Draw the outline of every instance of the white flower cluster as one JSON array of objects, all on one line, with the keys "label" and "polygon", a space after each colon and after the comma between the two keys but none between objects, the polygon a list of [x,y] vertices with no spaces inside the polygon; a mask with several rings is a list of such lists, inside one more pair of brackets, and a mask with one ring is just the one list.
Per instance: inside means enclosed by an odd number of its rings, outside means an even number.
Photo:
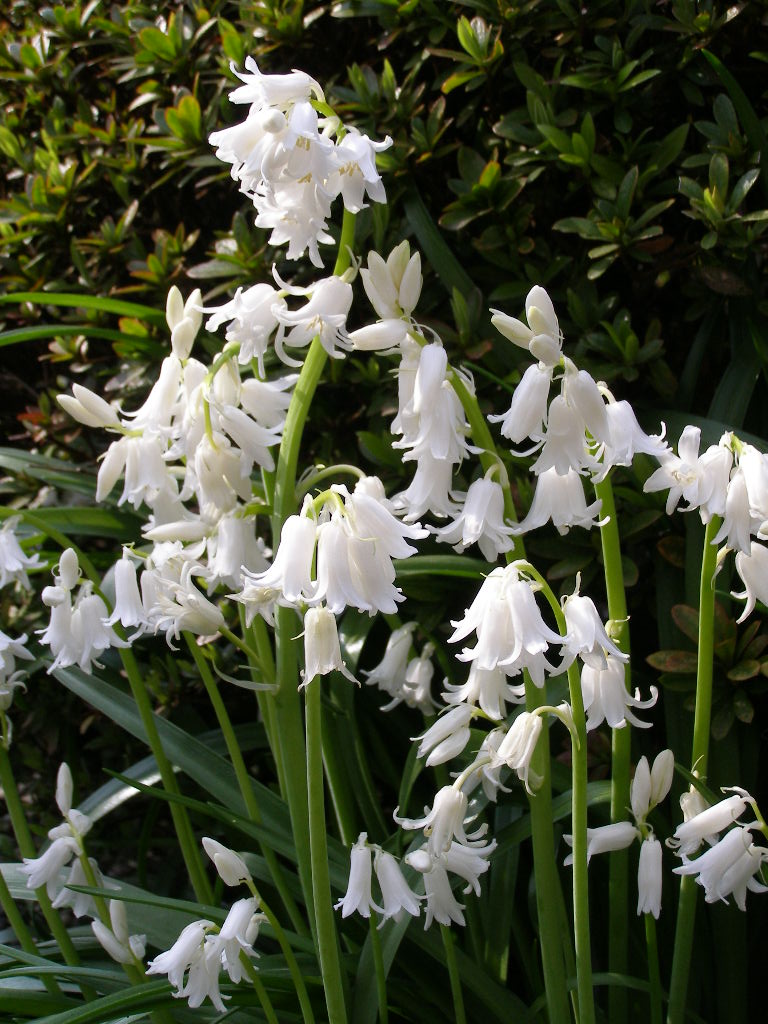
[{"label": "white flower cluster", "polygon": [[[746,790],[731,786],[732,795],[709,807],[694,788],[681,799],[685,819],[666,843],[682,858],[683,864],[673,870],[679,875],[695,875],[697,883],[704,888],[706,902],[726,901],[732,894],[737,905],[744,912],[747,890],[757,893],[766,892],[768,888],[755,878],[768,860],[768,848],[756,846],[752,840],[752,830],[762,827],[758,820],[744,825],[738,821],[748,807],[757,810],[753,797]],[[703,843],[708,843],[709,849],[693,858]]]},{"label": "white flower cluster", "polygon": [[376,167],[376,155],[393,144],[389,137],[378,143],[353,128],[345,128],[326,105],[322,89],[316,81],[300,70],[283,75],[263,75],[252,58],[246,58],[246,73],[235,72],[244,84],[229,94],[232,103],[250,105],[245,122],[212,134],[209,139],[219,159],[231,165],[231,174],[257,209],[256,226],[273,230],[269,242],[274,245],[288,244],[287,258],[298,259],[307,251],[314,266],[322,267],[318,244],[332,244],[327,222],[334,199],[341,194],[345,208],[354,214],[364,207],[366,195],[375,202],[386,202],[385,191]]},{"label": "white flower cluster", "polygon": [[[23,634],[15,639],[0,630],[0,742],[6,750],[10,749],[13,730],[11,721],[7,713],[13,703],[15,691],[20,688],[26,689],[23,679],[27,672],[16,667],[17,660],[33,660],[34,656],[26,649],[27,635]],[[27,570],[36,568],[42,563],[38,554],[30,556],[22,549],[15,531],[20,518],[12,517],[5,522],[0,530],[0,589],[12,583],[24,589],[30,589]]]},{"label": "white flower cluster", "polygon": [[29,556],[23,549],[16,535],[16,528],[20,520],[16,515],[5,521],[0,532],[0,589],[12,583],[26,590],[31,589],[27,571],[36,569],[41,565],[40,556],[36,554]]},{"label": "white flower cluster", "polygon": [[382,660],[371,670],[363,673],[367,684],[376,686],[392,699],[379,710],[388,711],[403,703],[412,708],[418,708],[425,715],[431,714],[436,706],[430,695],[431,683],[434,669],[431,659],[435,649],[433,644],[427,641],[418,656],[411,657],[413,634],[418,624],[412,621],[396,629],[390,634]]},{"label": "white flower cluster", "polygon": [[378,611],[393,615],[404,595],[395,585],[394,559],[406,558],[417,550],[408,542],[427,536],[420,524],[404,524],[394,516],[380,480],[375,477],[366,477],[358,481],[352,493],[344,485],[335,485],[314,501],[307,495],[301,514],[288,517],[282,528],[279,546],[272,565],[260,573],[244,573],[242,590],[234,596],[245,606],[248,622],[258,613],[271,623],[275,604],[300,609],[309,605],[305,618],[305,679],[336,669],[347,673],[341,660],[335,618],[349,606],[372,615]]},{"label": "white flower cluster", "polygon": [[[233,984],[240,983],[249,973],[242,957],[253,958],[259,956],[253,947],[266,916],[258,911],[259,900],[255,895],[235,901],[220,927],[206,919],[195,921],[184,928],[171,948],[155,957],[148,965],[146,974],[166,974],[170,983],[176,990],[173,994],[176,998],[185,998],[191,1008],[199,1007],[207,997],[219,1012],[225,1012],[224,999],[230,998],[220,992],[220,975],[224,970]],[[225,885],[236,886],[246,882],[255,894],[250,872],[240,856],[214,839],[205,837],[201,843]]]},{"label": "white flower cluster", "polygon": [[[84,841],[93,824],[90,817],[72,806],[73,782],[70,770],[65,762],[58,769],[55,797],[57,805],[64,819],[62,824],[49,830],[48,837],[52,842],[38,858],[24,858],[22,872],[27,875],[27,888],[35,890],[44,886],[55,910],[69,907],[77,918],[85,916],[93,918],[91,925],[92,931],[102,947],[118,963],[136,965],[143,958],[145,950],[145,935],[129,934],[124,902],[117,900],[109,900],[110,925],[98,919],[94,896],[76,891],[69,886],[103,885],[104,881],[96,861],[86,855]],[[67,878],[62,878],[62,872],[69,865]]]},{"label": "white flower cluster", "polygon": [[746,605],[738,621],[745,620],[754,609],[757,600],[768,604],[768,549],[760,542],[768,538],[768,456],[729,432],[724,433],[717,445],[712,445],[699,455],[701,429],[690,425],[685,427],[678,442],[678,455],[670,451],[659,456],[660,466],[645,482],[644,491],[654,492],[669,489],[666,510],[670,515],[682,500],[686,502],[686,511],[698,509],[702,522],[709,523],[714,516],[722,518],[722,524],[713,541],[736,551],[735,566],[745,588],[742,593],[732,593],[735,598],[746,598]]},{"label": "white flower cluster", "polygon": [[[501,434],[517,444],[530,437],[534,444],[525,454],[540,452],[532,468],[537,480],[533,501],[527,516],[512,532],[521,534],[540,527],[550,520],[563,535],[574,525],[588,529],[599,524],[600,500],[587,505],[582,482],[584,474],[599,482],[615,465],[630,465],[636,452],[659,454],[668,448],[660,436],[648,436],[641,429],[628,402],[615,400],[612,394],[562,353],[562,335],[551,299],[543,288],[535,286],[525,299],[527,324],[494,309],[492,323],[508,339],[529,351],[538,361],[526,370],[506,413],[490,420],[501,422]],[[550,402],[549,395],[559,370],[560,392]]]},{"label": "white flower cluster", "polygon": [[[638,872],[638,897],[637,914],[650,913],[656,920],[660,916],[662,893],[662,848],[647,820],[648,815],[666,798],[671,787],[674,771],[674,754],[668,749],[661,752],[650,767],[645,755],[638,762],[630,791],[631,808],[634,822],[622,821],[588,830],[587,862],[596,854],[627,849],[637,838],[641,843]],[[572,847],[572,836],[564,835],[564,841]],[[563,861],[565,865],[572,864],[572,854]]]},{"label": "white flower cluster", "polygon": [[[129,647],[128,643],[117,636],[109,622],[107,606],[99,595],[94,593],[92,582],[81,580],[78,557],[74,549],[68,548],[62,554],[58,565],[54,571],[54,585],[45,587],[42,593],[42,601],[50,610],[50,622],[44,630],[40,630],[42,643],[50,646],[53,660],[47,672],[77,664],[85,672],[90,672],[93,665],[99,665],[98,658],[106,649]],[[72,596],[76,589],[77,595],[73,603]]]}]

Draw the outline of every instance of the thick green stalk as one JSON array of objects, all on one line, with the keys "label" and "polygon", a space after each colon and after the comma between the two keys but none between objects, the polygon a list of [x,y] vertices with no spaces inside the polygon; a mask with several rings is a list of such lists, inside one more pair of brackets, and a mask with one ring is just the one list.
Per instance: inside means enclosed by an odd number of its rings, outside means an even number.
[{"label": "thick green stalk", "polygon": [[259,1001],[265,1014],[268,1024],[280,1024],[269,996],[256,968],[244,952],[241,952],[240,959],[249,978]]},{"label": "thick green stalk", "polygon": [[320,677],[316,677],[305,687],[306,709],[307,789],[309,805],[309,826],[313,895],[319,958],[329,1019],[332,1024],[345,1024],[347,1018],[341,972],[340,955],[330,885],[325,817],[321,703],[322,689]]},{"label": "thick green stalk", "polygon": [[455,1024],[467,1024],[460,978],[455,950],[453,933],[449,927],[441,924],[440,930],[444,948],[447,968],[449,976],[453,1007]]},{"label": "thick green stalk", "polygon": [[587,849],[587,791],[588,775],[586,726],[580,677],[577,665],[573,663],[568,670],[568,679],[575,733],[572,744],[572,832],[574,925],[579,1013],[580,1024],[594,1024],[595,1015],[591,953]]},{"label": "thick green stalk", "polygon": [[[291,608],[279,607],[275,611],[276,681],[278,689],[273,699],[274,714],[272,725],[277,744],[276,759],[282,768],[283,794],[289,807],[296,849],[299,875],[308,909],[312,907],[312,872],[308,842],[309,826],[305,772],[306,754],[300,701],[298,691],[298,668],[295,639],[299,630],[295,612]],[[296,499],[295,491],[299,452],[305,425],[313,397],[328,357],[317,335],[310,346],[293,393],[287,413],[275,472],[272,525],[273,550],[277,552],[283,523],[295,511]],[[334,275],[343,273],[350,263],[350,251],[354,238],[354,216],[345,210]],[[310,924],[315,935],[314,915],[310,915]]]},{"label": "thick green stalk", "polygon": [[[588,772],[586,722],[580,676],[576,661],[569,666],[567,673],[573,721],[572,746],[572,842],[573,904],[579,1024],[594,1024],[595,1014],[592,974],[587,853],[587,794]],[[528,570],[538,583],[554,614],[559,632],[565,637],[568,630],[564,612],[544,577],[530,565]]]},{"label": "thick green stalk", "polygon": [[[247,769],[229,716],[215,679],[202,652],[191,634],[185,632],[184,636],[206,690],[224,738],[237,780],[240,791],[250,820],[257,824],[261,822],[262,818]],[[259,842],[260,850],[268,866],[273,883],[291,920],[293,927],[302,934],[306,932],[306,926],[301,914],[286,884],[283,870],[273,850]]]},{"label": "thick green stalk", "polygon": [[[704,781],[707,776],[712,704],[715,594],[714,579],[717,563],[717,546],[712,543],[721,525],[720,517],[713,516],[705,530],[700,581],[697,675],[697,682],[691,766]],[[684,876],[681,880],[670,985],[667,1024],[682,1024],[685,1012],[695,924],[697,887],[693,876]]]},{"label": "thick green stalk", "polygon": [[376,911],[371,910],[371,915],[369,921],[369,927],[373,959],[376,977],[376,984],[379,1018],[380,1024],[388,1024],[388,1010],[386,976],[381,943],[378,927]]},{"label": "thick green stalk", "polygon": [[[164,751],[142,675],[130,648],[120,650],[121,659],[140,715],[150,748],[158,765],[163,786],[169,795],[180,795],[173,768]],[[208,904],[212,903],[212,892],[203,865],[198,845],[185,808],[179,803],[171,800],[170,809],[177,837],[188,875],[198,902]]]},{"label": "thick green stalk", "polygon": [[[608,519],[600,529],[609,617],[615,625],[614,640],[622,651],[629,655],[630,641],[619,532],[610,473],[603,481],[595,484],[595,494],[602,501],[601,515]],[[626,975],[628,964],[629,901],[629,850],[611,852],[609,863],[608,952],[609,971],[619,974]],[[627,724],[622,729],[612,729],[611,814],[611,822],[624,821],[630,800],[631,731]],[[622,986],[611,986],[609,992],[609,1019],[614,1020],[625,1020],[627,1016],[627,992]],[[631,691],[631,668],[629,662],[625,667],[625,687]]]},{"label": "thick green stalk", "polygon": [[[566,1024],[570,1019],[561,930],[563,895],[555,857],[553,830],[549,733],[545,727],[541,732],[530,766],[531,774],[542,781],[528,799],[531,824],[539,937],[548,1013],[549,1024]],[[547,702],[546,689],[536,687],[525,672],[526,710],[530,713]]]},{"label": "thick green stalk", "polygon": [[[33,955],[40,955],[35,942],[14,900],[5,880],[2,870],[0,870],[0,908],[6,917],[22,950]],[[42,974],[41,979],[48,992],[52,994],[61,995],[61,990],[55,978],[49,974]]]},{"label": "thick green stalk", "polygon": [[656,929],[656,921],[651,913],[644,914],[645,922],[646,943],[650,989],[649,993],[650,1007],[650,1024],[662,1024],[663,1019],[662,1006],[662,994],[659,965]]},{"label": "thick green stalk", "polygon": [[305,1024],[314,1024],[315,1020],[311,1004],[305,983],[291,946],[281,925],[274,913],[264,901],[253,882],[249,880],[247,884],[271,926],[285,958],[297,995]]},{"label": "thick green stalk", "polygon": [[[29,830],[7,750],[0,744],[0,785],[4,794],[17,844],[23,858],[37,858],[37,852]],[[69,934],[58,913],[52,906],[44,885],[34,891],[49,928],[60,949],[66,963],[70,965],[78,965],[80,961]]]},{"label": "thick green stalk", "polygon": [[[540,780],[538,788],[529,798],[542,966],[550,1024],[565,1024],[570,1018],[564,959],[564,950],[571,940],[562,933],[561,922],[565,912],[564,899],[555,857],[548,730],[543,729],[531,762],[532,770]],[[476,397],[455,370],[450,370],[449,379],[461,403],[468,421],[473,442],[482,449],[479,460],[486,471],[494,466],[498,467],[504,498],[504,516],[507,521],[516,521],[515,507],[507,475]],[[547,702],[545,687],[539,690],[525,673],[526,709],[529,713]],[[523,539],[517,536],[512,550],[506,554],[507,563],[526,557]]]}]

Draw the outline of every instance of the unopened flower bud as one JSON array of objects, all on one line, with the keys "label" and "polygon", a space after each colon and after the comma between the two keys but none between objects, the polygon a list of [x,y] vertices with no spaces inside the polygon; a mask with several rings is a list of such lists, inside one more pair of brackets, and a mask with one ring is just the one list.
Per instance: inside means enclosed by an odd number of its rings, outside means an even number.
[{"label": "unopened flower bud", "polygon": [[181,322],[184,317],[184,302],[180,290],[175,285],[170,288],[167,296],[166,305],[166,321],[170,330],[173,331],[177,325]]},{"label": "unopened flower bud", "polygon": [[667,749],[659,753],[655,759],[651,769],[650,781],[651,785],[651,802],[654,807],[665,799],[671,787],[674,773],[674,755],[671,750]]},{"label": "unopened flower bud", "polygon": [[77,584],[80,577],[80,569],[77,555],[72,548],[68,548],[62,554],[59,563],[59,584],[70,592]]},{"label": "unopened flower bud", "polygon": [[202,843],[206,853],[212,861],[218,873],[225,885],[235,886],[251,880],[251,874],[242,858],[233,851],[212,838],[204,837]]},{"label": "unopened flower bud", "polygon": [[70,812],[72,808],[73,784],[71,772],[67,764],[63,762],[58,769],[55,797],[56,803],[62,815],[66,817]]}]

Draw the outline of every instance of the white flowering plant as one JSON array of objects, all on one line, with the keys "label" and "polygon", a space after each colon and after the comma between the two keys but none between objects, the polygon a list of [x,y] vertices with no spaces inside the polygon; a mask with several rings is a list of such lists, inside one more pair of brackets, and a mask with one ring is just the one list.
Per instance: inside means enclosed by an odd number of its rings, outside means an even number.
[{"label": "white flowering plant", "polygon": [[[283,268],[224,301],[171,287],[167,300],[168,352],[143,404],[132,410],[77,383],[58,403],[76,423],[107,436],[95,486],[95,502],[131,506],[140,521],[140,536],[122,536],[108,567],[34,508],[5,509],[0,541],[0,586],[34,590],[31,628],[0,637],[0,778],[20,860],[2,866],[0,900],[16,945],[4,947],[8,978],[36,971],[54,1020],[176,1019],[180,999],[202,1020],[234,1018],[271,1021],[506,1020],[545,1010],[549,1021],[592,1023],[601,1011],[593,958],[603,882],[587,869],[597,854],[610,854],[607,922],[612,1018],[622,1020],[628,989],[644,991],[644,1019],[683,1021],[698,894],[745,909],[747,893],[762,893],[768,829],[755,798],[733,780],[723,799],[713,791],[709,766],[716,575],[733,551],[745,619],[767,600],[768,457],[730,431],[701,453],[699,429],[686,426],[674,451],[663,430],[646,434],[630,406],[573,360],[548,291],[535,284],[525,298],[525,321],[493,309],[495,330],[532,357],[506,408],[485,417],[468,367],[453,364],[435,325],[419,320],[422,260],[406,239],[386,254],[355,248],[355,217],[366,205],[387,203],[376,156],[389,148],[340,120],[318,83],[301,71],[268,76],[249,58],[229,99],[248,108],[242,122],[211,134],[212,146],[288,261],[310,260],[315,277]],[[632,766],[633,730],[650,730],[659,692],[630,685],[631,645],[612,475],[641,457],[659,466],[645,477],[644,492],[665,494],[666,512],[697,511],[705,528],[699,605],[696,701],[692,750],[658,749]],[[42,667],[62,685],[148,745],[151,759],[74,807],[70,767],[58,770],[55,801],[63,819],[39,845],[30,831],[13,767],[13,699]],[[398,491],[356,464],[304,464],[315,394],[328,370],[343,377],[345,360],[392,360],[392,450],[408,480]],[[168,804],[183,898],[116,880],[93,855],[94,839],[111,809],[137,792]],[[160,634],[173,655],[192,664],[218,726],[210,743],[156,713],[142,667],[144,645]],[[551,523],[562,537],[574,529],[599,532],[604,581],[557,594],[524,547],[529,534]],[[448,577],[462,582],[460,603],[448,622],[420,623],[410,615],[409,578],[435,586]],[[262,742],[256,766],[231,714],[233,686],[247,691]],[[678,875],[674,955],[667,971],[658,957],[656,926]],[[518,921],[517,863],[531,862],[535,897],[530,922]],[[611,738],[610,779],[590,778],[590,744],[599,732]],[[413,733],[410,754],[387,740],[387,711],[400,707]],[[531,459],[532,501],[519,517],[512,487],[522,459]],[[644,971],[629,962],[634,908],[644,923]],[[671,792],[676,767],[685,784],[680,814],[656,812]],[[396,776],[396,802],[377,791],[377,758]],[[375,722],[361,729],[354,705],[370,710],[374,686],[382,695]],[[382,639],[376,664],[359,656],[376,629]],[[34,898],[45,923],[30,922],[18,902]],[[424,1010],[414,1014],[412,970],[418,969]],[[223,909],[220,885],[248,891]],[[355,295],[372,309],[356,324]],[[550,752],[562,746],[568,769]]]}]

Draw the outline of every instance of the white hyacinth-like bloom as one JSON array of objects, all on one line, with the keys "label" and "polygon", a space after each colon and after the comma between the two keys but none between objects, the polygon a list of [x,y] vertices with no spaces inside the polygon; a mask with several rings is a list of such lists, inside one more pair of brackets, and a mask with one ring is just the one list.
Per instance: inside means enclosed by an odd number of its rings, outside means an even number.
[{"label": "white hyacinth-like bloom", "polygon": [[20,520],[19,516],[7,519],[0,530],[0,589],[12,582],[28,590],[30,585],[27,573],[31,569],[36,569],[42,564],[39,554],[27,555],[22,548],[16,535],[15,530]]},{"label": "white hyacinth-like bloom", "polygon": [[745,607],[738,619],[739,623],[745,620],[753,611],[758,600],[764,603],[768,603],[768,548],[761,544],[752,541],[748,552],[738,551],[735,558],[735,564],[737,572],[745,588],[741,593],[732,592],[732,596],[739,599],[746,599]]},{"label": "white hyacinth-like bloom", "polygon": [[[543,725],[542,715],[522,711],[515,719],[496,749],[491,763],[496,765],[503,763],[515,770],[528,792],[533,792],[529,781],[531,770],[530,765]],[[537,781],[534,776],[533,783],[535,787]]]},{"label": "white hyacinth-like bloom", "polygon": [[170,984],[177,990],[172,994],[177,998],[185,998],[191,1008],[197,1008],[207,997],[221,1014],[226,1008],[219,986],[219,977],[223,968],[232,983],[238,983],[247,975],[240,955],[250,958],[258,955],[252,946],[265,915],[256,912],[257,903],[255,898],[249,897],[238,901],[232,907],[217,934],[214,922],[206,920],[196,921],[185,927],[171,949],[158,955],[147,967],[146,974],[166,974]]},{"label": "white hyacinth-like bloom", "polygon": [[357,841],[352,848],[350,858],[350,872],[346,894],[335,905],[335,909],[341,908],[344,919],[356,911],[368,919],[372,908],[380,913],[385,913],[384,909],[378,906],[373,900],[371,891],[372,873],[372,856],[371,849],[367,843],[367,833],[361,833]]},{"label": "white hyacinth-like bloom", "polygon": [[732,787],[733,795],[722,800],[711,806],[705,807],[699,812],[678,825],[672,838],[668,839],[668,845],[677,851],[678,855],[686,858],[697,851],[703,841],[711,841],[719,832],[727,828],[743,814],[747,806],[752,804],[753,799],[747,791],[738,787]]},{"label": "white hyacinth-like bloom", "polygon": [[405,624],[392,632],[388,640],[382,660],[370,671],[363,670],[361,674],[365,677],[365,682],[369,685],[374,685],[393,698],[399,694],[405,681],[405,674],[410,658],[410,653],[412,645],[412,635],[417,626],[415,622]]},{"label": "white hyacinth-like bloom", "polygon": [[422,829],[429,840],[427,848],[432,857],[438,857],[447,852],[454,840],[465,845],[485,833],[484,827],[468,836],[465,832],[464,825],[467,819],[467,811],[468,803],[466,794],[454,786],[444,786],[437,792],[431,809],[426,807],[424,816],[420,819],[400,818],[396,810],[393,816],[398,825],[409,830]]},{"label": "white hyacinth-like bloom", "polygon": [[589,664],[584,664],[581,673],[581,682],[584,705],[584,709],[587,714],[587,731],[593,730],[606,721],[611,728],[624,728],[627,723],[640,728],[650,728],[652,723],[639,720],[632,709],[645,709],[655,706],[659,692],[656,687],[650,686],[651,696],[647,701],[640,700],[640,690],[636,689],[634,695],[627,690],[625,681],[626,675],[625,663],[611,654],[607,654],[605,668],[596,668]]},{"label": "white hyacinth-like bloom", "polygon": [[662,890],[662,847],[659,841],[652,834],[642,842],[639,856],[638,879],[638,897],[637,914],[650,913],[655,919],[659,918],[661,906]]},{"label": "white hyacinth-like bloom", "polygon": [[335,615],[327,607],[317,606],[308,609],[304,617],[304,635],[305,667],[302,671],[303,685],[307,685],[318,675],[323,675],[335,671],[339,671],[352,682],[358,682],[347,668],[342,658]]},{"label": "white hyacinth-like bloom", "polygon": [[566,473],[561,475],[554,466],[537,475],[533,500],[527,516],[517,524],[511,524],[509,530],[512,535],[520,535],[541,527],[550,520],[561,535],[567,534],[571,527],[576,526],[586,529],[604,525],[607,519],[598,519],[603,502],[599,499],[587,506],[581,475],[574,469],[569,467]]},{"label": "white hyacinth-like bloom", "polygon": [[[587,860],[588,864],[593,855],[626,849],[641,835],[633,822],[623,821],[599,827],[587,829]],[[566,833],[563,837],[567,845],[573,847],[573,836]],[[563,862],[565,866],[573,864],[573,855],[569,854]]]},{"label": "white hyacinth-like bloom", "polygon": [[675,873],[683,875],[695,875],[697,883],[704,888],[706,902],[711,903],[720,900],[727,903],[727,897],[733,895],[737,906],[745,912],[746,890],[758,893],[767,892],[768,888],[754,878],[768,858],[768,849],[753,845],[750,828],[737,825],[729,831],[714,845],[694,860],[690,861],[684,857],[684,863],[674,869]]},{"label": "white hyacinth-like bloom", "polygon": [[251,57],[247,57],[245,73],[235,72],[245,84],[230,93],[231,102],[251,105],[245,121],[209,136],[218,158],[231,165],[231,175],[252,200],[257,212],[256,225],[273,230],[269,242],[274,245],[288,244],[287,258],[298,259],[307,251],[314,266],[323,266],[317,245],[333,243],[326,226],[334,197],[341,195],[346,208],[357,213],[365,204],[365,196],[379,203],[387,200],[375,162],[376,154],[391,146],[391,139],[375,142],[352,127],[343,132],[336,117],[320,117],[312,103],[325,101],[319,84],[303,72],[294,71],[286,75],[263,75]]},{"label": "white hyacinth-like bloom", "polygon": [[498,310],[492,310],[492,324],[509,340],[520,347],[525,348],[546,367],[554,367],[559,363],[561,356],[562,337],[554,307],[548,293],[541,286],[535,286],[529,291],[525,302],[527,325],[520,321]]},{"label": "white hyacinth-like bloom", "polygon": [[514,531],[504,520],[504,499],[501,485],[487,475],[474,481],[466,493],[461,511],[451,524],[433,531],[438,541],[453,545],[455,551],[461,553],[472,544],[477,543],[484,557],[490,562],[495,562],[499,554],[511,550],[513,543],[509,537]]},{"label": "white hyacinth-like bloom", "polygon": [[566,660],[569,664],[578,655],[585,664],[595,669],[604,670],[608,664],[607,659],[608,655],[621,662],[628,662],[628,655],[622,652],[610,638],[591,598],[580,595],[578,591],[580,581],[577,577],[577,586],[575,592],[564,599],[563,608],[568,632],[565,646]]},{"label": "white hyacinth-like bloom", "polygon": [[242,858],[232,850],[210,837],[203,837],[202,842],[204,850],[213,863],[217,872],[225,885],[232,887],[251,880],[251,874]]},{"label": "white hyacinth-like bloom", "polygon": [[379,927],[391,918],[399,920],[404,911],[412,916],[419,916],[421,908],[421,897],[412,891],[407,882],[397,861],[392,855],[378,848],[374,858],[374,871],[382,893],[382,901],[384,905],[382,920]]},{"label": "white hyacinth-like bloom", "polygon": [[475,648],[462,650],[458,660],[474,662],[480,669],[491,670],[501,666],[507,675],[516,675],[527,669],[536,685],[543,686],[545,672],[552,673],[555,669],[544,657],[550,645],[564,645],[565,639],[546,625],[537,606],[530,582],[522,579],[514,563],[503,568],[494,569],[484,581],[475,599],[461,621],[451,623],[455,629],[448,642],[458,642],[475,630],[478,639]]}]

